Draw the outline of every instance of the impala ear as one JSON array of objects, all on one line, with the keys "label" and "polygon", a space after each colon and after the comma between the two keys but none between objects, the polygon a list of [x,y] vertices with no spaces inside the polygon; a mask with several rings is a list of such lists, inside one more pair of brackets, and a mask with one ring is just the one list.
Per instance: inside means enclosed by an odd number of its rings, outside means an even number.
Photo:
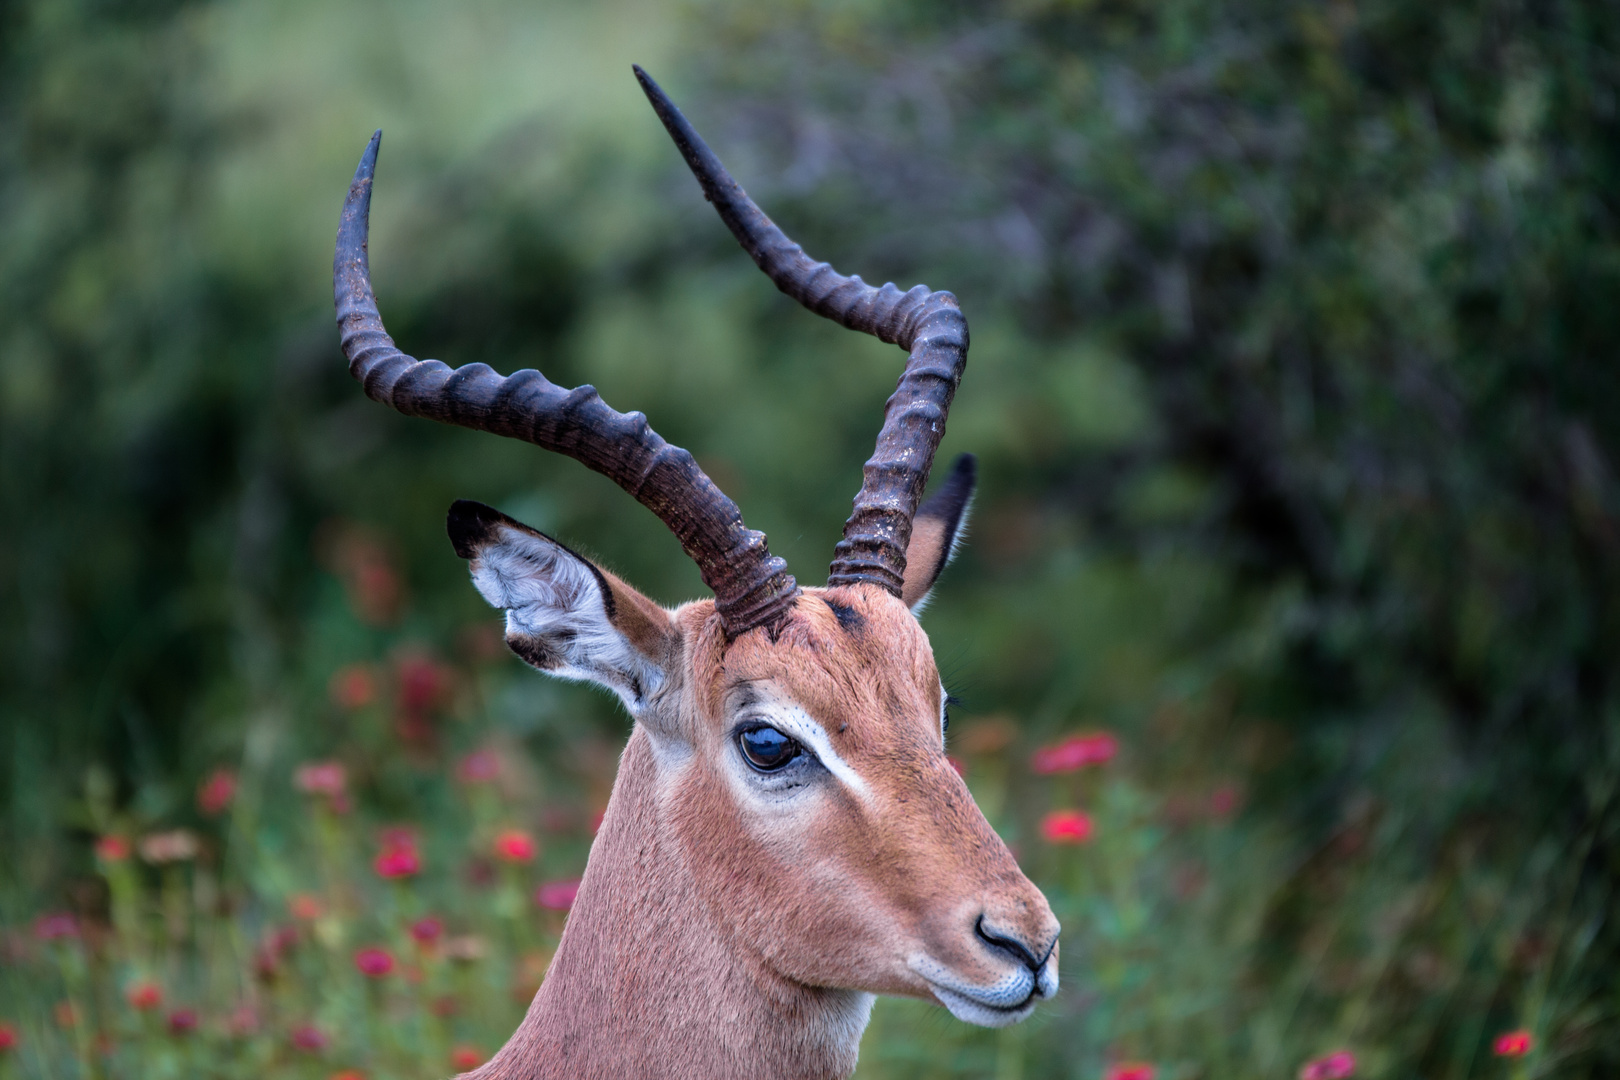
[{"label": "impala ear", "polygon": [[901,600],[915,613],[920,612],[929,600],[931,591],[939,575],[954,556],[962,537],[976,483],[976,458],[971,454],[962,454],[955,461],[951,474],[940,488],[920,506],[913,518],[911,537],[906,554],[906,567]]},{"label": "impala ear", "polygon": [[483,504],[462,500],[451,505],[446,529],[458,555],[470,561],[474,585],[490,604],[507,612],[506,642],[528,664],[559,677],[594,682],[616,692],[633,715],[639,715],[647,700],[664,682],[675,652],[677,633],[669,614],[648,598],[557,541]]}]

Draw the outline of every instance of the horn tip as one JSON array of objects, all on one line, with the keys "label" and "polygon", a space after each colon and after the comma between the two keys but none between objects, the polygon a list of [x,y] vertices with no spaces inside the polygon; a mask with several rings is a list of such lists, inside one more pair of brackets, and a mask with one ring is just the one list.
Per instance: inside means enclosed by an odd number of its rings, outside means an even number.
[{"label": "horn tip", "polygon": [[362,165],[369,169],[374,168],[379,149],[383,131],[379,128],[374,131],[362,156]]},{"label": "horn tip", "polygon": [[645,95],[662,120],[670,113],[676,111],[674,105],[656,81],[638,64],[632,64],[633,71]]}]

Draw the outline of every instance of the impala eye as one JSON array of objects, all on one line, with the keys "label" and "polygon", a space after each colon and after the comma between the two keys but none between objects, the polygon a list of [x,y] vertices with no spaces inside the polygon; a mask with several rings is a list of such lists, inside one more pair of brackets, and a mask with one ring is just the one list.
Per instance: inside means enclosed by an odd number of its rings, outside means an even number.
[{"label": "impala eye", "polygon": [[800,755],[802,749],[799,743],[776,729],[767,725],[740,731],[737,736],[738,746],[749,765],[758,771],[768,773],[780,770]]}]

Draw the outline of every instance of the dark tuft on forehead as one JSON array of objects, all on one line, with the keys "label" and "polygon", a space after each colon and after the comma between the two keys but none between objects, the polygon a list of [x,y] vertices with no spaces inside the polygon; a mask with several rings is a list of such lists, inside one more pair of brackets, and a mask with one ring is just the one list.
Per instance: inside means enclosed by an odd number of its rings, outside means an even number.
[{"label": "dark tuft on forehead", "polygon": [[824,602],[836,617],[841,628],[845,631],[852,634],[857,633],[864,628],[866,619],[854,608],[823,597]]}]

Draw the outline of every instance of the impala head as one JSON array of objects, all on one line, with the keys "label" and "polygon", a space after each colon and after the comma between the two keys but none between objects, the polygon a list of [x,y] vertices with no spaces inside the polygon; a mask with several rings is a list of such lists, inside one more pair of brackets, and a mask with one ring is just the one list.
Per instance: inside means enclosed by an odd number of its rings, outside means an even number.
[{"label": "impala head", "polygon": [[614,413],[589,386],[564,391],[533,370],[502,377],[481,364],[455,369],[401,354],[383,328],[367,275],[366,228],[379,132],[360,163],[344,209],[334,268],[336,302],[345,353],[368,394],[405,412],[517,437],[574,457],[619,483],[674,530],[716,597],[669,611],[553,539],[478,503],[457,502],[447,529],[483,597],[506,612],[508,644],[527,663],[552,674],[601,684],[619,696],[653,746],[660,800],[725,947],[792,985],[935,998],[963,1020],[997,1026],[1021,1019],[1057,989],[1057,923],[1040,891],[1023,875],[944,755],[945,695],[928,640],[915,616],[953,551],[973,489],[973,459],[964,456],[930,500],[920,500],[966,358],[968,329],[952,295],[872,287],[813,262],[758,210],[657,86],[637,68],[643,89],[724,221],[778,287],[817,313],[899,345],[910,353],[824,588],[802,589],[687,452],[662,441],[639,413]]}]

